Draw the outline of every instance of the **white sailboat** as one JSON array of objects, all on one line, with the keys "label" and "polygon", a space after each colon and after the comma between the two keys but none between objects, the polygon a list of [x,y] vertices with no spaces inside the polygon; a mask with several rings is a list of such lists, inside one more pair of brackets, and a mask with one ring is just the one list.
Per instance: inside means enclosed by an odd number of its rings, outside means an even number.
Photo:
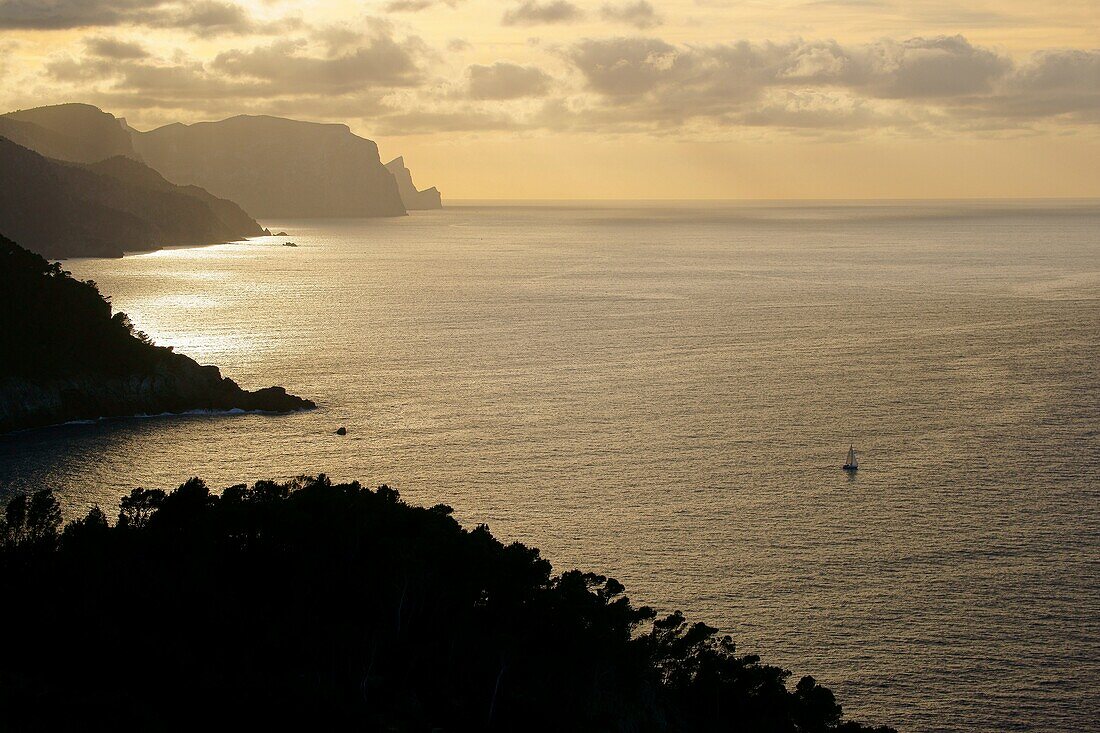
[{"label": "white sailboat", "polygon": [[846,471],[854,471],[858,469],[858,460],[854,449],[854,445],[850,445],[850,446],[845,463],[842,468]]}]

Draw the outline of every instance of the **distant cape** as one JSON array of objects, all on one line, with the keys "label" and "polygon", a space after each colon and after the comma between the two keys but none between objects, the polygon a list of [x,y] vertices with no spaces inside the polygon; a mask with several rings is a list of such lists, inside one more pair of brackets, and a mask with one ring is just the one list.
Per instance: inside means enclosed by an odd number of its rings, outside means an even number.
[{"label": "distant cape", "polygon": [[406,209],[413,210],[437,209],[442,208],[441,193],[434,187],[423,190],[417,190],[413,182],[411,172],[405,165],[403,157],[398,157],[386,164],[385,166],[395,178],[402,201]]},{"label": "distant cape", "polygon": [[239,116],[216,122],[172,124],[144,133],[93,105],[69,103],[0,114],[0,230],[47,257],[110,256],[174,245],[197,245],[240,239],[265,233],[253,217],[293,218],[401,216],[409,209],[441,208],[441,195],[435,187],[417,191],[401,156],[383,167],[375,142],[353,134],[346,125],[305,122],[269,116]]},{"label": "distant cape", "polygon": [[173,182],[200,186],[215,194],[234,200],[253,216],[283,218],[399,216],[407,213],[397,179],[381,163],[376,143],[353,134],[346,125],[311,123],[275,117],[242,115],[217,122],[169,125],[144,133],[131,133],[135,150],[146,162]]}]

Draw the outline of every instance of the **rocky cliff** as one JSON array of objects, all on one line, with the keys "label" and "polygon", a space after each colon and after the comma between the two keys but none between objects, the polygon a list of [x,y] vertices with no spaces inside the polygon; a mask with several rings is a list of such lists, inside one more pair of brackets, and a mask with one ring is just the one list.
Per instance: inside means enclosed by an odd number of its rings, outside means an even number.
[{"label": "rocky cliff", "polygon": [[76,420],[201,411],[253,411],[284,413],[316,407],[311,401],[287,393],[283,387],[274,386],[252,392],[243,389],[230,379],[224,378],[216,366],[202,366],[181,354],[174,354],[175,358],[157,366],[149,373],[109,378],[101,376],[75,376],[63,379],[0,379],[0,432],[67,423]]},{"label": "rocky cliff", "polygon": [[242,389],[233,380],[222,377],[216,366],[202,366],[185,356],[173,354],[174,358],[153,368],[151,372],[120,377],[87,376],[47,379],[9,378],[0,380],[0,433],[79,420],[186,412],[201,410],[223,411],[237,410],[281,413],[314,408],[314,402],[288,394],[283,387],[273,387],[252,391]]},{"label": "rocky cliff", "polygon": [[125,314],[111,312],[111,307],[92,283],[77,281],[56,265],[0,236],[0,347],[0,432],[86,419],[205,410],[255,410],[283,412],[316,407],[313,402],[289,394],[279,386],[249,392],[221,375],[216,366],[201,366],[188,357],[155,345],[133,328]]},{"label": "rocky cliff", "polygon": [[238,116],[218,122],[168,125],[145,133],[132,133],[133,145],[144,161],[175,183],[196,185],[240,204],[251,216],[288,218],[398,216],[406,214],[394,176],[381,164],[376,143],[353,134],[346,125],[313,123],[266,116]]},{"label": "rocky cliff", "polygon": [[50,158],[79,163],[93,163],[115,156],[137,158],[130,134],[119,119],[91,105],[71,103],[16,111],[0,116],[0,135]]},{"label": "rocky cliff", "polygon": [[398,157],[386,164],[386,168],[394,176],[403,204],[407,210],[422,210],[442,208],[441,196],[439,191],[434,187],[423,190],[417,190],[413,182],[411,172],[405,165],[403,157]]}]

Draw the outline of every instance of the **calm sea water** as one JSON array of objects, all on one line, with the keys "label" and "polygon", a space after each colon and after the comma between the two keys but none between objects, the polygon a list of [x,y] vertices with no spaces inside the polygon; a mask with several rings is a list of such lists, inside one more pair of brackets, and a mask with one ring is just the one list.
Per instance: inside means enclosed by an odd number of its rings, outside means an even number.
[{"label": "calm sea water", "polygon": [[[160,417],[58,427],[0,438],[0,495],[52,485],[74,514],[140,486],[170,488],[195,473],[216,485],[309,472],[394,485],[412,503],[449,502],[464,523],[487,522],[497,536],[539,546],[559,570],[575,566],[615,575],[639,601],[708,621],[735,635],[742,648],[834,687],[849,714],[913,731],[1095,730],[1100,720],[1100,227],[1100,204],[1048,204],[455,207],[394,220],[263,222],[292,233],[297,249],[270,239],[65,265],[79,277],[92,279],[155,340],[213,364],[248,388],[280,384],[321,404],[306,414]],[[850,441],[862,454],[857,477],[839,470]]]}]

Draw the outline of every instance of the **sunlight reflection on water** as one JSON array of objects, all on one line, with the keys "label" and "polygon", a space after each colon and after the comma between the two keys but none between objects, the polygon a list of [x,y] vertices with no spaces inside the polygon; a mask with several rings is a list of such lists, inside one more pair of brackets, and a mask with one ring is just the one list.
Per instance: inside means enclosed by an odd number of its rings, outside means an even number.
[{"label": "sunlight reflection on water", "polygon": [[[290,232],[298,248],[281,247],[282,238],[148,254],[117,261],[69,261],[65,268],[97,282],[141,329],[252,388],[276,383],[319,402],[320,410],[302,414],[157,417],[46,429],[0,438],[0,494],[54,485],[72,512],[97,502],[110,506],[136,485],[170,488],[195,473],[217,485],[310,472],[397,486],[411,503],[451,503],[464,523],[488,522],[498,536],[539,546],[559,570],[577,566],[617,576],[640,602],[685,612],[730,630],[743,648],[833,686],[850,714],[914,731],[1082,730],[1100,718],[1094,679],[1100,671],[1100,253],[1100,211],[1011,212],[936,207],[456,208],[393,220],[264,222]],[[862,450],[858,476],[838,471],[850,440]]]}]

